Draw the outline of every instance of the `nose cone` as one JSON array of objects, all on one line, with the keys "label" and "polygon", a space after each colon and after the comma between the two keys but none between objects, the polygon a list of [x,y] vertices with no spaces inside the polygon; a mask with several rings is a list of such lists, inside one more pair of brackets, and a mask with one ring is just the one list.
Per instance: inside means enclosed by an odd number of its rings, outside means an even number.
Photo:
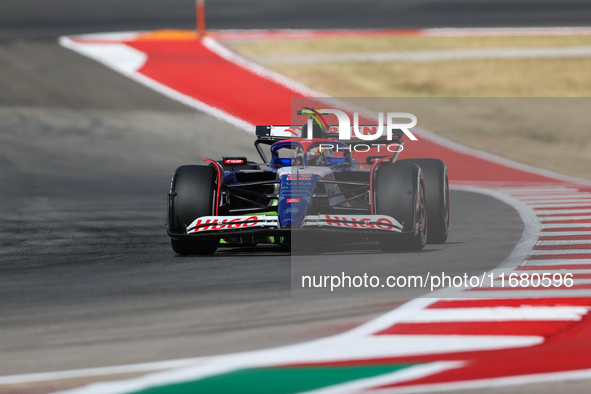
[{"label": "nose cone", "polygon": [[299,175],[295,173],[291,174],[283,174],[280,179],[281,188],[279,196],[278,210],[279,216],[279,223],[281,228],[285,228],[290,227],[295,228],[300,227],[305,216],[316,183],[319,177],[318,175]]}]

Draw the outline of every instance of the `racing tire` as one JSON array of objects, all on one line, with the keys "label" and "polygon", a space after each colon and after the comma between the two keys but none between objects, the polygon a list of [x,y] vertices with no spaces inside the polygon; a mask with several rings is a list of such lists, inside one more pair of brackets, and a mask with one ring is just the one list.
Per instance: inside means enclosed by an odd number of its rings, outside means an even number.
[{"label": "racing tire", "polygon": [[[167,223],[168,232],[175,234],[186,234],[186,228],[196,219],[202,216],[213,216],[214,202],[214,188],[217,175],[216,169],[208,166],[192,165],[186,165],[178,168],[173,175],[169,200]],[[171,246],[174,252],[181,255],[202,255],[213,254],[217,249],[219,240],[179,240],[171,239]]]},{"label": "racing tire", "polygon": [[425,180],[427,198],[428,234],[428,238],[427,242],[430,244],[440,244],[445,242],[448,238],[450,225],[450,210],[448,173],[446,165],[441,159],[407,159],[398,161],[398,163],[405,162],[415,163],[422,169]]},{"label": "racing tire", "polygon": [[378,168],[374,193],[376,193],[376,214],[387,215],[394,218],[403,225],[403,232],[412,234],[401,238],[400,234],[393,234],[389,237],[383,237],[379,239],[379,244],[384,252],[401,251],[418,251],[423,249],[427,241],[428,230],[425,182],[421,168],[416,164],[409,162],[397,162],[389,164],[385,164]]}]

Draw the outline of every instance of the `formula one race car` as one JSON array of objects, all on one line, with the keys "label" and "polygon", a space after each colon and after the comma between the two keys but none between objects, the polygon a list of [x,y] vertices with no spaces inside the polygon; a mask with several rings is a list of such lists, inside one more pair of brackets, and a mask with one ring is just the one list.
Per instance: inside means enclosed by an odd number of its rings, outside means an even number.
[{"label": "formula one race car", "polygon": [[382,149],[381,155],[369,155],[362,161],[354,158],[357,146],[368,141],[357,140],[341,141],[320,122],[307,124],[299,128],[288,126],[257,126],[255,146],[263,162],[259,164],[249,161],[244,157],[224,157],[220,160],[204,159],[209,165],[185,165],[178,168],[173,175],[168,201],[167,231],[174,251],[182,255],[198,255],[214,253],[219,246],[251,246],[261,243],[273,243],[290,247],[292,238],[300,236],[313,238],[316,242],[329,242],[346,239],[353,241],[377,241],[384,252],[421,250],[427,243],[444,243],[449,233],[449,191],[447,169],[443,161],[436,159],[414,159],[396,160],[403,146],[402,133],[393,136]]}]

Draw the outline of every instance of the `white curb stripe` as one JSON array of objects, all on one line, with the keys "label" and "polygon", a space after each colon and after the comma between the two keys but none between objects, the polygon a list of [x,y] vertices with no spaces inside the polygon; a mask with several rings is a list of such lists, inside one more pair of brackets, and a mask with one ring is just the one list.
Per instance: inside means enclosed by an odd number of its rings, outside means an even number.
[{"label": "white curb stripe", "polygon": [[570,207],[591,206],[591,199],[587,199],[583,200],[573,200],[573,202],[565,202],[564,200],[560,202],[548,203],[529,203],[534,209],[543,208],[547,208]]},{"label": "white curb stripe", "polygon": [[540,217],[541,222],[542,221],[553,221],[570,220],[574,220],[572,221],[579,220],[586,220],[591,219],[591,216],[587,215],[586,216],[582,216],[576,215],[578,216],[564,216],[544,217],[545,216]]},{"label": "white curb stripe", "polygon": [[570,236],[584,236],[591,235],[591,231],[569,231],[559,232],[561,231],[553,232],[545,231],[540,235],[543,237],[549,237]]},{"label": "white curb stripe", "polygon": [[559,195],[571,193],[577,193],[579,189],[571,187],[555,187],[552,186],[548,187],[499,187],[494,189],[504,193],[509,194],[516,196],[530,195],[535,196],[540,196],[540,193],[544,193],[548,195]]},{"label": "white curb stripe", "polygon": [[521,197],[520,200],[533,203],[536,202],[558,202],[563,200],[566,201],[570,201],[574,202],[583,200],[590,199],[591,193],[585,193],[581,192],[576,194],[565,194],[551,195],[533,196]]},{"label": "white curb stripe", "polygon": [[470,300],[473,297],[481,298],[500,299],[528,299],[551,298],[587,298],[591,297],[591,289],[568,289],[570,290],[562,289],[540,288],[537,290],[515,290],[515,288],[506,287],[502,289],[485,291],[470,291]]},{"label": "white curb stripe", "polygon": [[573,250],[565,249],[564,250],[560,249],[555,249],[557,250],[536,250],[532,251],[532,255],[554,255],[581,254],[591,254],[591,249],[578,249]]},{"label": "white curb stripe", "polygon": [[553,241],[549,240],[547,241],[541,241],[537,244],[540,245],[574,245],[579,244],[577,245],[587,244],[591,244],[591,240],[559,240]]},{"label": "white curb stripe", "polygon": [[51,381],[69,379],[122,374],[160,371],[170,369],[181,368],[196,364],[204,359],[194,358],[187,358],[185,359],[179,359],[156,362],[122,365],[104,367],[69,370],[50,372],[10,375],[0,376],[0,385],[4,385],[26,383]]},{"label": "white curb stripe", "polygon": [[399,322],[404,323],[422,323],[455,322],[514,321],[542,320],[546,321],[559,320],[572,320],[576,321],[581,320],[582,316],[588,313],[588,309],[584,307],[533,307],[523,306],[520,307],[457,308],[441,309],[429,309],[418,311],[416,314],[405,317]]},{"label": "white curb stripe", "polygon": [[[586,228],[591,228],[591,223],[554,223],[556,224],[550,223],[546,223],[548,224],[542,224],[542,229],[548,229],[569,228],[579,228],[577,227]],[[542,232],[541,235],[545,234],[545,232]]]},{"label": "white curb stripe", "polygon": [[551,215],[564,214],[569,215],[567,214],[586,213],[591,213],[591,209],[563,209],[559,210],[541,209],[536,209],[536,207],[534,207],[539,216]]},{"label": "white curb stripe", "polygon": [[535,259],[528,261],[526,266],[549,266],[572,265],[586,265],[591,264],[591,259],[541,259],[539,260]]}]

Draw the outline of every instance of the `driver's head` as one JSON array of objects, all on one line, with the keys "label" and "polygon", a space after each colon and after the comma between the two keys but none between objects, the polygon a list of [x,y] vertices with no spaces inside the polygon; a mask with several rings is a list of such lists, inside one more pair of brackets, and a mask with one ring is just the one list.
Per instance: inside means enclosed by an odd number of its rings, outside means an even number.
[{"label": "driver's head", "polygon": [[[324,126],[322,126],[315,121],[313,121],[312,124],[313,128],[312,129],[312,138],[325,138],[325,133],[326,131]],[[307,139],[308,135],[308,123],[307,123],[303,125],[302,130],[302,137]]]},{"label": "driver's head", "polygon": [[306,165],[309,166],[322,166],[326,164],[326,155],[322,148],[318,147],[315,147],[307,151],[306,158]]}]

